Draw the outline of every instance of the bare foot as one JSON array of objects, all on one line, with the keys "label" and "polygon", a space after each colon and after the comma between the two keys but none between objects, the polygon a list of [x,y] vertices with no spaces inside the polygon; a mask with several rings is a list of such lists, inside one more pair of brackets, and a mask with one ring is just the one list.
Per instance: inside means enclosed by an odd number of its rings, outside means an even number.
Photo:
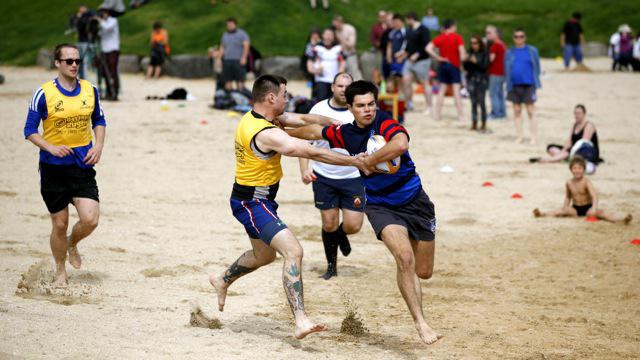
[{"label": "bare foot", "polygon": [[78,251],[77,246],[69,246],[68,249],[68,260],[71,265],[76,269],[80,269],[81,267],[82,260]]},{"label": "bare foot", "polygon": [[209,279],[210,284],[214,287],[217,293],[219,309],[220,312],[222,312],[224,308],[228,285],[224,281],[221,277],[216,277],[215,275],[211,275]]},{"label": "bare foot", "polygon": [[444,336],[436,332],[430,327],[428,325],[424,324],[423,326],[416,326],[417,329],[420,337],[422,341],[428,345],[434,344],[436,342]]},{"label": "bare foot", "polygon": [[64,287],[68,285],[66,270],[61,272],[57,272],[56,277],[56,278],[52,284],[55,287]]},{"label": "bare foot", "polygon": [[541,211],[537,208],[536,207],[533,211],[533,215],[536,217],[541,217],[542,215]]},{"label": "bare foot", "polygon": [[631,222],[633,218],[631,214],[627,214],[627,216],[623,219],[623,223],[626,225],[630,223]]},{"label": "bare foot", "polygon": [[328,330],[327,326],[323,324],[315,324],[307,319],[300,325],[296,325],[295,333],[294,334],[295,338],[300,339],[304,338],[311,333],[320,332]]}]

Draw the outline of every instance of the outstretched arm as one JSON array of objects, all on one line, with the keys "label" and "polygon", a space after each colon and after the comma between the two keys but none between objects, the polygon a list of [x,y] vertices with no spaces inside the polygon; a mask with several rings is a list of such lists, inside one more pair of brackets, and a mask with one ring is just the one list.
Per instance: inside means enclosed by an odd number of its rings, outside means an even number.
[{"label": "outstretched arm", "polygon": [[281,115],[277,117],[278,122],[286,127],[293,127],[295,128],[307,125],[313,124],[317,124],[323,126],[329,126],[333,124],[335,120],[325,116],[314,114],[305,114],[289,112],[286,112]]},{"label": "outstretched arm", "polygon": [[274,151],[286,156],[306,158],[330,164],[348,166],[355,166],[364,171],[365,167],[361,156],[357,157],[347,156],[336,152],[329,149],[317,148],[313,146],[306,141],[289,136],[286,132],[278,128],[269,128],[258,133],[255,138],[256,145],[265,152]]},{"label": "outstretched arm", "polygon": [[286,131],[290,136],[301,139],[308,140],[323,140],[322,134],[323,126],[316,124],[312,124],[304,126],[294,129],[287,129]]}]

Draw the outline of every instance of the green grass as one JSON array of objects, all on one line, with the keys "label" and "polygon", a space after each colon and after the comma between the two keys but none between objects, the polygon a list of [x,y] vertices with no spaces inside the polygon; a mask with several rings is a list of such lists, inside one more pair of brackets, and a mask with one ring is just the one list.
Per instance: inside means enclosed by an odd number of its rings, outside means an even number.
[{"label": "green grass", "polygon": [[[588,41],[606,42],[621,23],[628,23],[632,28],[640,29],[640,0],[488,0],[484,1],[468,0],[415,0],[393,1],[369,0],[332,0],[329,13],[319,9],[312,11],[306,0],[230,0],[227,5],[218,0],[218,6],[212,6],[208,0],[155,0],[138,10],[129,11],[120,18],[121,44],[122,53],[148,54],[148,41],[151,24],[154,20],[161,20],[169,31],[173,53],[205,54],[207,48],[219,42],[227,16],[234,16],[251,37],[252,42],[265,56],[280,55],[299,55],[303,48],[309,28],[329,25],[333,14],[341,14],[358,29],[358,50],[369,49],[368,33],[379,8],[404,13],[414,9],[421,16],[427,6],[432,6],[441,20],[451,16],[459,21],[459,30],[466,38],[473,34],[481,34],[485,24],[492,23],[503,29],[507,35],[516,27],[522,26],[527,30],[529,43],[537,45],[543,56],[551,57],[560,55],[559,32],[563,23],[575,9],[583,12],[583,25]],[[39,48],[53,46],[57,43],[75,40],[75,34],[64,35],[68,17],[74,13],[81,1],[57,0],[35,0],[31,1],[5,0],[0,2],[0,63],[33,65]],[[101,1],[92,0],[84,2],[94,9]]]}]

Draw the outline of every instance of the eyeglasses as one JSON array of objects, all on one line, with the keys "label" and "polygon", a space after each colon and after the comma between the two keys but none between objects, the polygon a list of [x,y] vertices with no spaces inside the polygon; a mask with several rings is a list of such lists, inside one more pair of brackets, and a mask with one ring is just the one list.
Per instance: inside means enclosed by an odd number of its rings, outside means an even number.
[{"label": "eyeglasses", "polygon": [[521,39],[525,38],[525,35],[513,35],[513,38],[516,39]]},{"label": "eyeglasses", "polygon": [[70,66],[75,63],[76,65],[80,65],[82,63],[82,59],[57,59],[61,62],[63,62]]}]

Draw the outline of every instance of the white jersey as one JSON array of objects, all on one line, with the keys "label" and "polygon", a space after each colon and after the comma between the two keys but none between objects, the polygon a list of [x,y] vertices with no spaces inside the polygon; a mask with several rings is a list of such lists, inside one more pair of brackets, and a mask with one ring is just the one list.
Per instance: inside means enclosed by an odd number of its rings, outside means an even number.
[{"label": "white jersey", "polygon": [[[327,164],[320,162],[312,161],[312,168],[314,172],[328,178],[335,179],[348,179],[361,177],[357,167],[347,166],[342,166]],[[310,114],[315,114],[329,117],[345,124],[354,122],[353,114],[346,108],[342,109],[333,107],[329,104],[330,98],[319,102],[310,110]],[[331,148],[327,140],[317,140],[312,142],[313,145],[319,148]],[[337,148],[333,148],[332,150],[342,154],[349,155],[345,149]]]},{"label": "white jersey", "polygon": [[325,47],[323,44],[318,44],[313,49],[315,57],[314,62],[314,66],[322,66],[323,71],[321,74],[315,75],[315,81],[317,82],[332,83],[339,70],[340,61],[343,61],[342,56],[342,48],[340,45],[336,45],[330,48]]}]

